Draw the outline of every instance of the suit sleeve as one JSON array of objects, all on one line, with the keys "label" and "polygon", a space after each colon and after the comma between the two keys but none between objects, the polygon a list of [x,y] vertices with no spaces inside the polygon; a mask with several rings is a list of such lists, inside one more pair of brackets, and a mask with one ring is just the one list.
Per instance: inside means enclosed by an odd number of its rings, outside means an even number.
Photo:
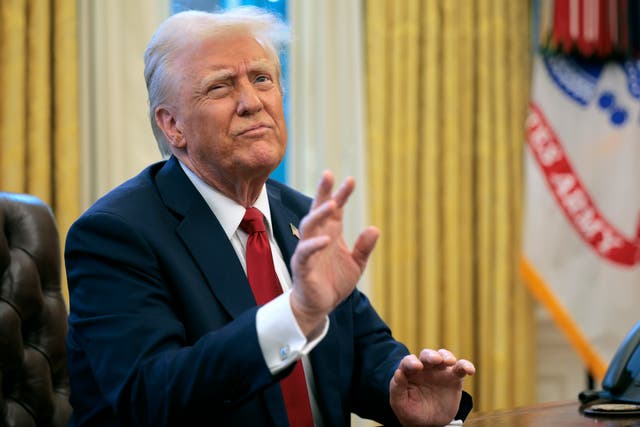
[{"label": "suit sleeve", "polygon": [[68,233],[65,257],[70,291],[70,340],[83,351],[93,379],[123,425],[167,425],[182,422],[203,413],[209,417],[238,405],[276,380],[270,373],[261,355],[255,327],[256,309],[250,310],[221,328],[206,334],[194,343],[189,344],[179,315],[172,286],[181,285],[168,283],[163,274],[164,269],[149,242],[116,215],[100,213],[82,217]]},{"label": "suit sleeve", "polygon": [[354,374],[352,394],[353,412],[364,418],[373,419],[387,426],[396,426],[400,425],[389,404],[389,383],[401,359],[409,353],[408,349],[401,343],[393,339],[390,330],[374,309],[365,295],[356,290],[347,301],[352,306],[354,339]]}]

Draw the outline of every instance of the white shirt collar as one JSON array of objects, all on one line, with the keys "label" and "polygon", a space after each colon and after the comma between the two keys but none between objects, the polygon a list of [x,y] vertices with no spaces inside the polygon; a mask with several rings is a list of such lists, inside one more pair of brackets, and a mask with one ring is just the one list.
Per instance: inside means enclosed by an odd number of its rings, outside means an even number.
[{"label": "white shirt collar", "polygon": [[[211,210],[218,220],[224,230],[226,235],[230,239],[238,229],[240,223],[245,213],[245,208],[226,196],[216,189],[206,183],[181,162],[179,162],[182,168],[187,176],[204,199]],[[259,210],[267,220],[268,234],[273,237],[272,225],[266,185],[263,185],[260,193],[253,206]]]}]

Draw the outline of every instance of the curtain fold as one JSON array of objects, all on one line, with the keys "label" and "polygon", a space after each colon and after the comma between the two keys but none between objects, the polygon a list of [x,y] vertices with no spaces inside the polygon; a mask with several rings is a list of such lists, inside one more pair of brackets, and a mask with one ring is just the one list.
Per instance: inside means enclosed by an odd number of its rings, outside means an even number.
[{"label": "curtain fold", "polygon": [[[327,0],[312,2],[304,0],[288,0],[288,12],[294,37],[289,53],[289,92],[284,95],[289,97],[290,111],[288,115],[289,145],[288,184],[313,197],[323,170],[329,169],[334,172],[338,186],[348,175],[355,178],[357,187],[345,209],[345,236],[349,246],[369,222],[367,217],[366,160],[363,156],[365,138],[363,60],[362,44],[363,40],[362,5],[359,1]],[[362,289],[367,290],[367,273],[358,286]]]},{"label": "curtain fold", "polygon": [[535,336],[534,304],[521,282],[517,268],[520,251],[524,124],[529,88],[530,60],[529,46],[531,9],[529,2],[511,2],[507,0],[438,0],[366,1],[367,158],[369,173],[370,220],[383,231],[371,265],[374,304],[399,339],[415,352],[424,347],[445,347],[475,363],[479,373],[466,382],[466,388],[476,396],[476,410],[489,410],[533,403],[535,396]]},{"label": "curtain fold", "polygon": [[80,111],[80,135],[82,159],[79,173],[82,178],[81,193],[81,207],[86,208],[111,189],[140,172],[145,167],[162,159],[151,130],[148,113],[148,101],[144,75],[143,55],[147,44],[160,23],[169,16],[170,7],[169,0],[110,0],[106,1],[83,1],[78,4],[79,26],[79,77],[81,90],[79,99]]},{"label": "curtain fold", "polygon": [[[0,191],[34,194],[51,207],[55,215],[60,236],[61,250],[69,226],[79,213],[79,178],[77,60],[77,35],[76,0],[3,0],[0,4],[0,181]],[[66,286],[62,285],[67,300],[68,296]],[[64,269],[61,279],[65,283]]]},{"label": "curtain fold", "polygon": [[2,89],[0,99],[0,136],[2,143],[0,150],[0,175],[2,179],[0,187],[7,191],[11,189],[18,189],[22,190],[25,186],[25,179],[23,173],[18,173],[25,161],[26,155],[25,125],[26,119],[26,82],[25,77],[27,68],[26,35],[26,0],[13,0],[0,3],[0,84]]},{"label": "curtain fold", "polygon": [[52,116],[51,104],[52,100],[52,87],[51,83],[52,65],[51,32],[51,4],[47,1],[29,3],[27,20],[29,24],[27,30],[28,37],[27,60],[28,67],[26,92],[23,96],[27,103],[26,123],[28,123],[26,143],[27,151],[27,167],[26,180],[28,191],[45,200],[52,200],[53,189],[50,181],[40,177],[52,175],[51,150],[52,128],[51,124]]}]

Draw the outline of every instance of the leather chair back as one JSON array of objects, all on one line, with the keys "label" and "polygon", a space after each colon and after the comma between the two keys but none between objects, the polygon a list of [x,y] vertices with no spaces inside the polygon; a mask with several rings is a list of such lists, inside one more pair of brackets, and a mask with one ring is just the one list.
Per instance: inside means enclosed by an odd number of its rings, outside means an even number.
[{"label": "leather chair back", "polygon": [[0,426],[65,426],[71,415],[65,341],[67,330],[67,311],[61,291],[61,261],[58,231],[51,211],[47,205],[37,198],[29,195],[0,192],[0,261]]}]

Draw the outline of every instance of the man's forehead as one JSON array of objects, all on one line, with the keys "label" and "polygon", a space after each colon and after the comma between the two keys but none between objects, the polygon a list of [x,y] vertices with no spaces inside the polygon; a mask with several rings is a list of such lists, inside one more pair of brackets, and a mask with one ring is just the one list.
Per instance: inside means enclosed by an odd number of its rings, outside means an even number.
[{"label": "man's forehead", "polygon": [[240,67],[245,68],[248,70],[274,68],[275,64],[272,61],[265,57],[253,59],[244,59],[240,61],[226,63],[222,61],[213,61],[207,68],[208,71],[215,72],[221,71],[222,72],[237,72]]},{"label": "man's forehead", "polygon": [[189,62],[200,59],[205,62],[204,66],[208,69],[214,70],[227,69],[233,69],[237,68],[241,65],[248,67],[259,67],[276,66],[272,57],[265,46],[259,40],[252,36],[244,35],[219,35],[213,36],[196,43],[190,51],[191,58],[185,58]]},{"label": "man's forehead", "polygon": [[195,51],[208,52],[218,55],[225,56],[229,55],[234,56],[238,55],[243,56],[248,55],[253,58],[268,56],[267,52],[267,48],[264,43],[255,36],[249,34],[237,33],[232,33],[228,34],[214,34],[205,36],[200,40],[194,42]]}]

